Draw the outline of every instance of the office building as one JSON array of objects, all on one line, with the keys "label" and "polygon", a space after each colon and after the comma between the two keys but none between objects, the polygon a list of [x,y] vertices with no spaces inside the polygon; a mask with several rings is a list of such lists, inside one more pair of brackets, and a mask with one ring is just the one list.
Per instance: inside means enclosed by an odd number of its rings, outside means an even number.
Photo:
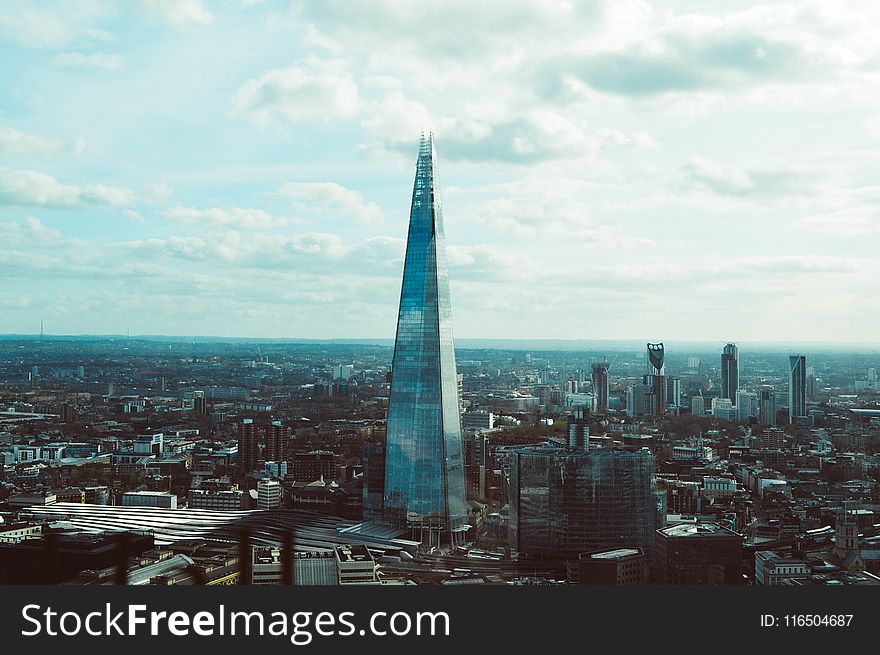
[{"label": "office building", "polygon": [[777,422],[776,415],[777,410],[776,405],[776,398],[775,391],[770,387],[763,387],[760,393],[759,422],[766,426],[775,426]]},{"label": "office building", "polygon": [[122,497],[122,506],[133,507],[156,507],[168,509],[176,509],[178,505],[178,499],[176,495],[163,491],[133,491],[129,492],[125,492]]},{"label": "office building", "polygon": [[807,416],[806,407],[806,359],[805,355],[793,355],[789,357],[789,378],[788,395],[789,417],[790,423],[796,423],[798,418],[804,418]]},{"label": "office building", "polygon": [[719,398],[717,397],[712,399],[712,403],[711,407],[713,416],[721,420],[730,421],[736,420],[736,411],[731,400],[724,398]]},{"label": "office building", "polygon": [[742,390],[737,390],[735,400],[736,420],[745,422],[752,418],[757,418],[760,412],[758,394]]},{"label": "office building", "polygon": [[385,444],[372,444],[368,443],[364,446],[363,469],[363,519],[370,521],[377,521],[382,519],[383,515],[385,470]]},{"label": "office building", "polygon": [[467,517],[458,382],[454,349],[445,234],[433,136],[421,136],[413,191],[397,328],[392,364],[392,376],[387,421],[384,511],[386,520],[411,529],[413,537],[427,546],[453,542],[466,530]]},{"label": "office building", "polygon": [[703,396],[698,395],[691,398],[691,413],[695,416],[701,417],[705,416],[705,402]]},{"label": "office building", "polygon": [[728,343],[723,349],[721,360],[721,397],[735,402],[737,391],[739,387],[738,347],[732,343]]},{"label": "office building", "polygon": [[351,379],[353,373],[354,367],[353,365],[342,365],[336,366],[333,370],[333,376],[334,380],[341,380],[346,381]]},{"label": "office building", "polygon": [[644,552],[638,548],[620,548],[589,553],[581,553],[577,559],[570,559],[566,561],[567,574],[567,581],[572,584],[621,585],[644,585],[649,583],[649,561]]},{"label": "office building", "polygon": [[315,450],[307,453],[297,453],[292,456],[290,468],[290,475],[295,481],[307,483],[322,479],[329,481],[335,478],[336,466],[333,452],[325,450]]},{"label": "office building", "polygon": [[197,416],[205,416],[208,414],[207,407],[207,400],[204,391],[195,391],[193,394],[193,409]]},{"label": "office building", "polygon": [[654,459],[649,450],[622,450],[610,449],[574,450],[549,446],[531,446],[514,449],[510,456],[510,494],[509,543],[512,550],[526,557],[557,559],[576,558],[580,553],[611,548],[640,548],[647,554],[653,553],[657,498],[654,480]]},{"label": "office building", "polygon": [[366,546],[359,544],[334,545],[334,552],[339,585],[373,585],[380,584],[378,577],[378,565]]},{"label": "office building", "polygon": [[594,412],[601,414],[607,413],[608,409],[609,395],[609,367],[606,358],[600,363],[592,363],[591,370],[593,409]]},{"label": "office building", "polygon": [[786,584],[788,580],[802,579],[810,576],[810,569],[806,562],[795,558],[783,557],[772,551],[765,550],[755,552],[755,584],[760,585],[774,586]]},{"label": "office building", "polygon": [[742,535],[713,523],[682,523],[657,530],[655,578],[658,584],[681,585],[734,585],[742,583]]},{"label": "office building", "polygon": [[234,511],[243,510],[248,508],[247,496],[243,491],[236,489],[214,490],[194,488],[188,490],[187,499],[187,506],[191,509],[204,509],[222,511]]},{"label": "office building", "polygon": [[491,412],[483,410],[471,410],[463,413],[461,417],[461,422],[462,430],[471,430],[490,429],[494,428],[495,420],[495,415]]},{"label": "office building", "polygon": [[666,406],[676,408],[681,406],[681,380],[677,377],[665,377],[665,396]]},{"label": "office building", "polygon": [[264,479],[257,482],[257,508],[261,510],[277,509],[281,507],[283,494],[283,490],[280,482],[273,479]]}]

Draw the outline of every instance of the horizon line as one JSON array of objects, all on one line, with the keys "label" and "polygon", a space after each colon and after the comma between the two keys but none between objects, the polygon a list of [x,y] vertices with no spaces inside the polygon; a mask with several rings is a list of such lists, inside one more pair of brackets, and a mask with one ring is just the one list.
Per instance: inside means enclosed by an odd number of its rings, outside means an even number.
[{"label": "horizon line", "polygon": [[[207,335],[80,333],[71,334],[21,333],[0,333],[0,339],[10,339],[19,338],[45,340],[52,338],[71,339],[83,338],[112,339],[161,339],[185,342],[190,340],[211,341],[226,341],[231,340],[247,342],[322,343],[345,342],[375,343],[394,342],[394,336],[382,337],[268,337]],[[662,340],[663,344],[719,344],[724,345],[729,343],[762,346],[795,346],[800,345],[842,347],[867,347],[880,348],[880,341],[774,340],[755,341],[749,340],[713,339],[674,338]],[[604,338],[522,337],[464,337],[455,337],[454,341],[473,341],[523,343],[598,344],[624,344],[649,343],[639,338]]]}]

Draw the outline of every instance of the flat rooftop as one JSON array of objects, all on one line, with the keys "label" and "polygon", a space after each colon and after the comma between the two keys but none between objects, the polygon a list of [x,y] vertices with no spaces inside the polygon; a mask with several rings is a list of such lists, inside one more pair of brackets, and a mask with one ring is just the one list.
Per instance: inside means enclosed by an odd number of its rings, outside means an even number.
[{"label": "flat rooftop", "polygon": [[676,525],[667,527],[658,531],[665,536],[671,538],[692,538],[707,537],[730,536],[738,536],[736,533],[715,523],[683,523]]},{"label": "flat rooftop", "polygon": [[336,545],[335,550],[336,556],[340,562],[369,562],[374,560],[365,545],[357,544],[346,544],[344,545]]},{"label": "flat rooftop", "polygon": [[639,549],[629,548],[621,548],[617,549],[590,554],[590,559],[597,559],[614,560],[641,555],[641,551]]}]

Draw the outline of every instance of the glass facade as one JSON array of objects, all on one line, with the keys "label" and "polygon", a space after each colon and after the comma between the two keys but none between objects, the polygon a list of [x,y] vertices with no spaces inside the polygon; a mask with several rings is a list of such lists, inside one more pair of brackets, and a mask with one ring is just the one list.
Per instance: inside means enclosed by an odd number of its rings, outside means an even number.
[{"label": "glass facade", "polygon": [[806,357],[803,355],[793,355],[789,357],[790,363],[789,388],[789,410],[790,422],[794,424],[796,417],[803,417],[807,416],[806,405]]},{"label": "glass facade", "polygon": [[738,349],[736,345],[732,343],[728,343],[723,349],[721,361],[721,397],[735,401],[738,388],[739,379],[738,374]]},{"label": "glass facade", "polygon": [[416,168],[393,361],[387,425],[384,507],[385,516],[400,525],[439,532],[455,530],[467,521],[457,375],[454,349],[446,245],[433,138],[422,136]]},{"label": "glass facade", "polygon": [[653,554],[658,501],[654,479],[654,456],[647,450],[575,450],[546,446],[517,448],[511,455],[509,540],[511,549],[523,555],[548,558],[569,558],[587,551],[616,547],[640,547],[647,554]]}]

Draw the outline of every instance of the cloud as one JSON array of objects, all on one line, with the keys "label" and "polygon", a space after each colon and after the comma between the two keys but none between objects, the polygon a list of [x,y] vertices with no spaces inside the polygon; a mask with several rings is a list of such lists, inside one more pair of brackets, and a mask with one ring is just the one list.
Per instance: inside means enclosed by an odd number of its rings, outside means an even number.
[{"label": "cloud", "polygon": [[271,227],[274,222],[272,216],[261,209],[233,207],[229,209],[215,208],[201,209],[189,208],[181,206],[175,206],[161,211],[161,216],[172,221],[195,224],[205,224],[211,226],[229,226],[244,229],[265,229]]},{"label": "cloud", "polygon": [[654,147],[653,137],[644,132],[628,133],[618,129],[604,128],[592,133],[582,122],[550,109],[538,108],[525,112],[509,114],[488,108],[472,107],[457,116],[436,116],[419,102],[407,99],[400,91],[391,91],[379,101],[371,102],[364,112],[363,125],[378,141],[363,147],[368,150],[378,149],[413,156],[414,135],[422,131],[433,131],[443,160],[485,162],[498,161],[525,164],[554,160],[595,158],[604,147]]},{"label": "cloud", "polygon": [[65,67],[83,68],[113,70],[118,70],[123,67],[124,57],[120,54],[95,53],[91,54],[85,54],[77,52],[67,52],[58,54],[51,60],[54,65]]},{"label": "cloud", "polygon": [[[236,229],[223,232],[213,232],[192,236],[175,236],[164,239],[153,239],[129,242],[124,247],[139,251],[146,251],[159,255],[191,260],[221,260],[228,263],[234,263],[242,270],[252,268],[274,268],[280,265],[310,262],[308,270],[313,273],[317,272],[313,267],[325,262],[336,261],[352,252],[337,234],[312,232],[303,234],[271,235],[259,232],[240,232]],[[333,269],[323,268],[324,273],[328,273]]]},{"label": "cloud", "polygon": [[30,154],[44,156],[49,156],[67,152],[80,155],[86,145],[84,139],[79,138],[67,143],[35,134],[21,131],[7,126],[0,126],[0,153],[23,154]]},{"label": "cloud", "polygon": [[24,46],[34,48],[57,48],[76,42],[107,41],[110,34],[94,27],[94,23],[105,18],[114,12],[114,8],[107,3],[85,1],[52,3],[43,6],[28,0],[5,0],[0,7],[0,39],[9,40]]},{"label": "cloud", "polygon": [[268,71],[259,77],[245,82],[234,95],[234,106],[237,111],[258,123],[264,124],[283,119],[293,123],[311,120],[322,121],[351,118],[357,113],[360,103],[357,87],[349,74],[336,72],[331,69],[323,70],[313,61],[309,66],[296,65],[288,68]]},{"label": "cloud", "polygon": [[667,13],[651,25],[640,38],[622,47],[607,47],[595,52],[550,59],[541,67],[546,75],[556,70],[559,78],[574,77],[599,91],[638,98],[673,93],[734,90],[768,84],[808,84],[820,79],[826,81],[840,76],[859,61],[859,54],[819,34],[802,20],[802,15],[787,4],[754,7],[720,16],[695,13]]},{"label": "cloud", "polygon": [[880,213],[875,202],[867,206],[861,206],[849,207],[823,214],[808,216],[797,221],[797,225],[804,227],[824,236],[839,237],[852,237],[880,235]]},{"label": "cloud", "polygon": [[865,121],[865,126],[870,134],[874,137],[880,139],[880,116],[875,116]]},{"label": "cloud", "polygon": [[591,217],[591,199],[595,194],[598,185],[575,178],[558,175],[537,174],[527,176],[513,182],[494,185],[480,189],[478,196],[489,196],[469,202],[465,201],[456,222],[473,222],[487,227],[501,238],[511,238],[520,243],[527,239],[531,249],[543,242],[599,246],[628,249],[653,245],[653,240],[635,234],[623,224],[605,224]]},{"label": "cloud", "polygon": [[59,231],[47,227],[38,219],[34,217],[28,217],[23,223],[15,222],[6,222],[0,223],[0,234],[7,247],[12,247],[22,245],[32,245],[36,243],[42,244],[59,241],[62,237]]},{"label": "cloud", "polygon": [[346,188],[338,184],[326,182],[314,183],[299,182],[285,184],[278,190],[278,194],[291,200],[293,209],[299,213],[316,217],[350,219],[364,223],[381,223],[384,218],[380,209],[374,202],[366,201],[360,193]]},{"label": "cloud", "polygon": [[138,202],[138,195],[130,189],[99,184],[80,186],[62,184],[50,175],[35,171],[0,168],[0,205],[41,206],[56,208],[79,208],[104,205],[130,205]]},{"label": "cloud", "polygon": [[118,207],[129,207],[140,204],[152,204],[166,199],[171,192],[171,188],[164,184],[149,185],[144,192],[139,193],[129,188],[102,184],[71,185],[61,183],[49,174],[30,170],[17,170],[0,167],[0,205],[48,207],[58,209],[80,209],[99,206]]},{"label": "cloud", "polygon": [[826,167],[818,165],[794,164],[764,164],[743,166],[695,156],[676,169],[676,185],[688,192],[738,199],[762,200],[760,201],[813,197],[819,194],[828,187],[843,182],[842,177]]},{"label": "cloud", "polygon": [[214,22],[214,17],[201,0],[143,0],[146,8],[168,22],[177,29],[185,29],[195,26],[206,26]]}]

